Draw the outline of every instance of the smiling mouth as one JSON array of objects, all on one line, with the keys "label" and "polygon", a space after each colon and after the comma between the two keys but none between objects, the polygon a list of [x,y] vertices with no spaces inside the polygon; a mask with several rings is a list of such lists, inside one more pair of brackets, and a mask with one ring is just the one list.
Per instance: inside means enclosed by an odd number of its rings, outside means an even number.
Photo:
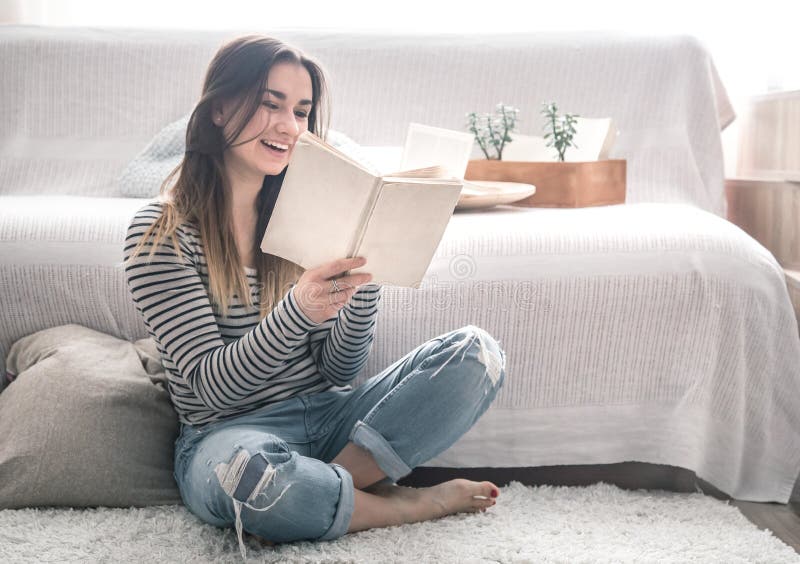
[{"label": "smiling mouth", "polygon": [[270,155],[278,157],[282,157],[289,153],[289,149],[285,150],[281,150],[275,149],[267,145],[263,142],[260,142],[260,144]]}]

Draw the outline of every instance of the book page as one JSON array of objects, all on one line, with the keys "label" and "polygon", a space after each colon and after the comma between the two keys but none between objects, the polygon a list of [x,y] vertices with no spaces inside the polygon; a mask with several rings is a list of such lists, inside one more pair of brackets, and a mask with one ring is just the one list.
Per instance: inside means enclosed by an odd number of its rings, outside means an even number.
[{"label": "book page", "polygon": [[300,135],[305,142],[313,144],[324,150],[339,156],[340,158],[365,171],[376,176],[380,176],[380,172],[365,164],[358,161],[349,155],[341,151],[335,147],[327,143],[313,133],[307,131]]},{"label": "book page", "polygon": [[[565,162],[580,162],[606,160],[617,138],[617,130],[611,118],[585,118],[577,117],[575,125],[576,132],[572,141],[574,146],[566,148],[565,155]],[[543,136],[531,136],[512,132],[511,136],[512,140],[504,145],[502,157],[502,161],[545,162],[553,162],[558,160],[558,152],[556,148],[547,146],[547,140]]]},{"label": "book page", "polygon": [[616,140],[617,132],[611,118],[584,118],[578,117],[574,126],[576,130],[573,141],[576,146],[567,148],[565,152],[565,162],[571,162],[592,161],[608,159],[608,155]]},{"label": "book page", "polygon": [[503,147],[502,158],[503,161],[523,162],[548,162],[557,160],[558,154],[557,149],[547,146],[547,140],[540,136],[530,136],[512,132],[510,135],[512,142],[506,142]]},{"label": "book page", "polygon": [[[416,169],[433,166],[441,166],[448,171],[443,177],[453,177],[463,179],[475,140],[472,133],[464,132],[429,126],[411,122],[409,126],[403,152],[401,164],[401,170]],[[392,176],[405,176],[394,172]]]},{"label": "book page", "polygon": [[370,272],[373,276],[373,283],[418,288],[437,249],[460,195],[462,185],[457,182],[445,184],[418,183],[401,181],[384,183],[356,254],[367,258],[367,263],[362,267],[352,270],[352,272]]},{"label": "book page", "polygon": [[410,177],[385,176],[381,179],[385,183],[400,183],[432,185],[462,185],[466,182],[462,179],[450,178],[428,178],[422,177],[416,178]]},{"label": "book page", "polygon": [[450,178],[448,169],[441,166],[432,166],[418,169],[402,171],[385,174],[384,177],[420,178]]},{"label": "book page", "polygon": [[379,179],[339,154],[308,139],[309,132],[304,132],[297,141],[279,194],[260,246],[262,251],[287,259],[307,269],[341,258],[348,257],[357,240],[365,215],[371,207]]}]

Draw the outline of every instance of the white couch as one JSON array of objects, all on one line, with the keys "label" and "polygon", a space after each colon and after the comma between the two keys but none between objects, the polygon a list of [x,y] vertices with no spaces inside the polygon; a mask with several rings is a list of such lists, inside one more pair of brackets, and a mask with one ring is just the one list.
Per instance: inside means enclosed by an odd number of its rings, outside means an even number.
[{"label": "white couch", "polygon": [[[502,207],[454,214],[421,289],[386,287],[372,355],[358,381],[363,381],[426,339],[471,322],[497,337],[508,356],[506,385],[489,411],[462,439],[426,467],[520,467],[637,461],[686,468],[733,497],[741,500],[787,502],[800,469],[800,340],[780,265],[764,247],[725,219],[720,132],[734,117],[708,52],[689,36],[650,37],[615,33],[546,33],[467,36],[264,30],[318,57],[329,72],[333,107],[331,127],[376,150],[376,158],[395,160],[410,121],[463,130],[468,111],[491,111],[499,101],[521,108],[519,133],[537,134],[540,102],[554,100],[565,110],[587,117],[613,117],[621,132],[610,157],[629,161],[626,205],[576,209]],[[115,182],[121,170],[162,127],[186,114],[199,96],[204,71],[215,50],[235,32],[148,31],[0,26],[0,351],[2,359],[16,339],[48,327],[76,323],[131,341],[148,335],[129,296],[120,265],[125,226],[147,199],[124,198]]]}]

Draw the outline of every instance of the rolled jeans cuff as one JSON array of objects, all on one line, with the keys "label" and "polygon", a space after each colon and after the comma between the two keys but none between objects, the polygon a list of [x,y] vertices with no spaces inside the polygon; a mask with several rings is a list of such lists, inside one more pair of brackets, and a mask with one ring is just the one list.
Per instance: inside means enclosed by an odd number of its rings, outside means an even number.
[{"label": "rolled jeans cuff", "polygon": [[350,440],[355,444],[369,451],[380,468],[393,482],[397,482],[401,478],[411,473],[412,469],[403,461],[384,437],[377,431],[364,422],[359,420],[354,427],[351,433]]},{"label": "rolled jeans cuff", "polygon": [[323,536],[317,539],[321,541],[333,540],[342,536],[347,533],[352,517],[354,510],[354,487],[351,474],[343,467],[335,463],[328,463],[339,475],[341,479],[340,488],[340,494],[336,512],[332,524]]}]

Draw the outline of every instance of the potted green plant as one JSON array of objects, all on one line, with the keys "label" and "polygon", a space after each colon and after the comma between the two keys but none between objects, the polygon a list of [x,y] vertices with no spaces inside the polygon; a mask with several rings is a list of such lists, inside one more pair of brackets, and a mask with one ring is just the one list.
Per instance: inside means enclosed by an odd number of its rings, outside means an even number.
[{"label": "potted green plant", "polygon": [[576,114],[566,114],[559,119],[555,102],[550,102],[549,104],[545,103],[541,112],[545,118],[545,123],[544,127],[545,133],[544,138],[548,140],[547,147],[555,147],[558,152],[559,161],[564,162],[564,156],[566,149],[573,146],[577,148],[573,143],[573,138],[576,132],[574,126],[577,121],[575,118],[580,116]]},{"label": "potted green plant", "polygon": [[555,161],[502,161],[502,152],[507,143],[513,143],[513,131],[518,121],[518,109],[498,103],[494,115],[469,112],[467,125],[486,158],[477,160],[470,160],[465,175],[466,180],[504,181],[531,184],[536,187],[536,193],[511,205],[531,207],[581,207],[624,203],[626,187],[626,161],[618,159],[576,162],[565,162],[565,155],[568,148],[577,146],[574,142],[578,114],[559,115],[555,102],[543,103],[544,127],[546,144],[556,150],[557,156]]},{"label": "potted green plant", "polygon": [[[473,133],[477,143],[488,160],[502,160],[502,152],[506,142],[512,142],[510,134],[515,127],[518,120],[519,109],[499,103],[496,107],[495,114],[479,114],[472,112],[467,114],[469,131]],[[493,151],[493,157],[488,151]]]}]

